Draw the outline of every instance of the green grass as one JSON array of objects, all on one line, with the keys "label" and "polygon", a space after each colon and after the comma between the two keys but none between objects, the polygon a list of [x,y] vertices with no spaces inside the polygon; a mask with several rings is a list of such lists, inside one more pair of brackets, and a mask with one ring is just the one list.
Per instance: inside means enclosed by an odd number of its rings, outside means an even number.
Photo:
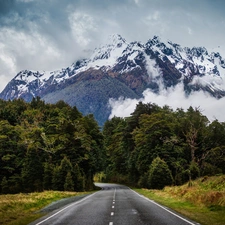
[{"label": "green grass", "polygon": [[45,214],[37,213],[36,212],[49,204],[54,201],[69,197],[77,196],[90,193],[91,192],[69,192],[49,191],[46,191],[38,193],[22,194],[16,194],[0,195],[0,225],[25,225],[39,218]]},{"label": "green grass", "polygon": [[182,186],[167,187],[162,190],[134,189],[134,190],[143,195],[184,215],[193,220],[198,222],[203,225],[225,225],[225,174],[220,176],[210,177],[204,177],[192,182],[191,187],[188,183]]}]

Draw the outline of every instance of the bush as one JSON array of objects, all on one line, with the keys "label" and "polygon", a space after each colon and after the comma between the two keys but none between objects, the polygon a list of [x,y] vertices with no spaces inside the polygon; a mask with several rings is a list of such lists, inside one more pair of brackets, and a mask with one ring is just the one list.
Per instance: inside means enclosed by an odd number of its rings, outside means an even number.
[{"label": "bush", "polygon": [[158,157],[153,160],[149,170],[148,179],[148,188],[155,189],[163,189],[165,186],[174,184],[173,183],[173,178],[170,170],[166,162],[165,162]]}]

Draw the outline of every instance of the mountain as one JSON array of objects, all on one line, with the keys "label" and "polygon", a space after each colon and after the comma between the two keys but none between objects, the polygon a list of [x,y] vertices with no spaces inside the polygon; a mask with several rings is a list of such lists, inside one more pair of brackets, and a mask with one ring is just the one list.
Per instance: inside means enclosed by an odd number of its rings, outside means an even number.
[{"label": "mountain", "polygon": [[202,90],[217,98],[225,97],[225,61],[218,52],[209,53],[206,48],[202,47],[184,48],[170,41],[162,42],[159,37],[155,36],[145,44],[138,42],[134,42],[128,43],[124,38],[119,35],[111,35],[106,44],[95,49],[89,58],[80,60],[74,63],[69,67],[59,70],[50,72],[42,71],[32,71],[24,70],[19,72],[7,85],[0,95],[0,98],[7,100],[11,99],[20,98],[30,101],[34,97],[39,96],[47,102],[54,103],[60,100],[63,100],[73,106],[76,105],[79,110],[84,114],[93,113],[101,126],[107,119],[111,111],[108,103],[110,98],[118,99],[119,97],[130,98],[141,98],[144,90],[149,89],[155,93],[172,86],[183,83],[185,93],[188,95],[192,92]]}]

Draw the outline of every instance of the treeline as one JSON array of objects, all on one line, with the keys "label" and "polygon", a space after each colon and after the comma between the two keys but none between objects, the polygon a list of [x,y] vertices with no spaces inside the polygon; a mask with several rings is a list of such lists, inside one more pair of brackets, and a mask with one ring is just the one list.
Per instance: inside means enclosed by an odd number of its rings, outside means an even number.
[{"label": "treeline", "polygon": [[0,193],[7,193],[30,192],[47,190],[74,191],[80,191],[93,189],[93,176],[98,172],[105,181],[130,184],[136,186],[151,188],[162,188],[166,185],[179,185],[198,177],[225,173],[225,123],[221,123],[216,120],[211,122],[203,115],[199,109],[190,107],[186,112],[182,109],[173,110],[167,106],[163,107],[150,103],[146,104],[139,102],[131,116],[124,118],[115,117],[105,122],[102,132],[92,115],[83,116],[76,107],[72,107],[62,101],[49,105],[37,97],[29,103],[22,100],[4,101],[0,99]]},{"label": "treeline", "polygon": [[210,123],[206,116],[204,116],[198,108],[189,108],[186,112],[182,109],[173,110],[167,106],[161,107],[154,104],[144,104],[139,102],[135,110],[130,117],[122,118],[115,117],[105,123],[103,130],[104,140],[107,156],[107,160],[106,181],[124,183],[150,188],[162,188],[166,185],[179,185],[201,176],[213,175],[225,173],[225,123],[221,123],[216,120]]},{"label": "treeline", "polygon": [[93,188],[93,175],[97,172],[101,170],[105,155],[103,145],[103,136],[99,128],[97,123],[92,115],[83,116],[75,107],[71,107],[61,100],[55,104],[47,104],[39,98],[34,98],[29,104],[22,100],[4,101],[0,99],[0,193],[7,193],[30,192],[45,190],[78,191],[88,190]]}]

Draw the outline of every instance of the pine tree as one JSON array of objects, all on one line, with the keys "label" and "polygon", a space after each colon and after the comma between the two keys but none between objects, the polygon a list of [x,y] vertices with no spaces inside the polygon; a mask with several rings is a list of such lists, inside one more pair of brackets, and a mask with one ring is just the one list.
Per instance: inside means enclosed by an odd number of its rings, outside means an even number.
[{"label": "pine tree", "polygon": [[66,179],[68,172],[72,174],[73,171],[71,163],[69,159],[65,156],[61,161],[60,166],[56,166],[53,171],[53,176],[52,181],[53,189],[56,190],[63,191],[64,189],[64,185],[66,181]]},{"label": "pine tree", "polygon": [[68,172],[66,176],[64,187],[64,191],[74,191],[74,184],[73,179],[71,173],[72,172]]},{"label": "pine tree", "polygon": [[161,189],[165,187],[167,185],[172,185],[173,181],[173,178],[170,170],[168,166],[165,161],[162,160],[158,157],[154,159],[151,165],[149,170],[148,183],[149,188],[154,189]]},{"label": "pine tree", "polygon": [[61,166],[61,171],[62,175],[64,178],[64,180],[68,172],[72,172],[73,168],[72,169],[72,165],[70,161],[67,157],[68,156],[64,156],[64,157],[61,161],[60,168]]},{"label": "pine tree", "polygon": [[79,167],[77,163],[74,168],[74,190],[77,191],[83,191],[84,189],[85,184],[84,179],[84,177],[83,177]]},{"label": "pine tree", "polygon": [[61,166],[56,166],[53,171],[52,184],[53,191],[54,190],[63,191],[64,189],[64,185],[65,177],[62,176],[62,171]]},{"label": "pine tree", "polygon": [[44,169],[43,182],[43,186],[44,190],[51,190],[52,188],[52,183],[53,171],[53,167],[50,163],[46,162],[45,164],[44,162]]},{"label": "pine tree", "polygon": [[42,191],[43,189],[42,181],[43,179],[43,167],[39,153],[35,148],[31,147],[32,148],[28,149],[24,164],[22,171],[22,178],[25,191],[29,192],[38,191]]}]

